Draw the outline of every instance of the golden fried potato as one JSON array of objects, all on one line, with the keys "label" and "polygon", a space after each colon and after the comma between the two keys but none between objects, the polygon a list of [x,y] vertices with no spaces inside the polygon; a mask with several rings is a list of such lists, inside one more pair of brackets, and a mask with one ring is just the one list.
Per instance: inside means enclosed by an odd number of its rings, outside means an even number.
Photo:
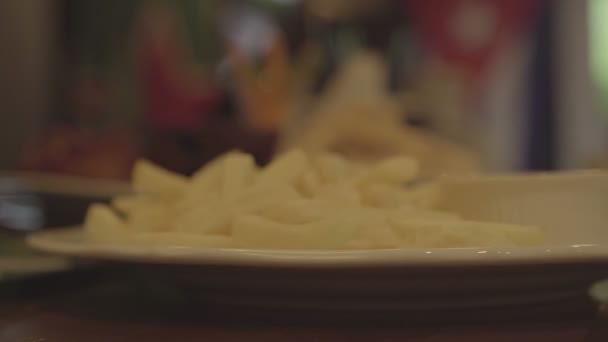
[{"label": "golden fried potato", "polygon": [[96,240],[102,242],[113,242],[120,240],[121,236],[125,234],[126,230],[125,222],[121,219],[118,216],[111,208],[103,204],[94,204],[88,209],[84,225],[86,232]]},{"label": "golden fried potato", "polygon": [[172,199],[180,197],[187,187],[188,179],[184,176],[171,172],[153,164],[146,160],[140,160],[135,164],[132,177],[133,187],[136,192],[144,194],[148,194],[165,198]]},{"label": "golden fried potato", "polygon": [[295,150],[282,155],[265,168],[258,169],[252,156],[237,151],[221,156],[197,171],[190,180],[144,161],[138,162],[134,170],[133,185],[138,194],[118,197],[111,202],[116,212],[106,205],[92,205],[87,215],[85,226],[88,236],[95,241],[114,243],[157,246],[180,246],[198,248],[249,248],[321,250],[332,249],[354,249],[435,248],[538,245],[544,240],[543,231],[536,227],[462,220],[457,214],[435,209],[442,191],[435,183],[412,183],[418,172],[418,164],[410,158],[398,157],[385,160],[373,165],[352,162],[332,153],[311,155]]}]

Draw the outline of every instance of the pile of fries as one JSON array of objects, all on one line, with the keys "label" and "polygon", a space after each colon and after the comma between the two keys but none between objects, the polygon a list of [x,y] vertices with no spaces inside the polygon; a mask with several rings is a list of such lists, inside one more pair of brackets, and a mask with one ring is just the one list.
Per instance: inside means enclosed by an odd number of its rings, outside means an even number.
[{"label": "pile of fries", "polygon": [[463,220],[457,214],[434,209],[441,194],[440,187],[432,183],[415,185],[419,167],[415,160],[405,157],[390,158],[373,164],[357,163],[335,154],[325,153],[310,155],[296,149],[281,155],[265,168],[258,167],[251,155],[240,152],[230,152],[209,163],[189,178],[168,171],[146,161],[139,161],[135,166],[132,180],[135,194],[115,198],[111,205],[95,204],[90,208],[85,224],[85,228],[91,240],[103,243],[113,243],[216,248],[246,248],[320,250],[516,246],[537,245],[543,242],[543,231],[537,227]]}]

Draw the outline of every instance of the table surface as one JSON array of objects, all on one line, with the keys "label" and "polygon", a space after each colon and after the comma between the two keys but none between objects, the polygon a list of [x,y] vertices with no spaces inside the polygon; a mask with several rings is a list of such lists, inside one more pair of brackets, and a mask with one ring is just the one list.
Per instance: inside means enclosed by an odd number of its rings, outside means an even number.
[{"label": "table surface", "polygon": [[293,313],[275,316],[258,313],[241,315],[193,302],[178,293],[154,288],[154,284],[138,285],[119,272],[95,270],[86,270],[3,284],[0,288],[0,341],[56,342],[86,341],[90,342],[105,341],[291,341],[473,341],[608,341],[608,331],[587,303],[570,303],[561,308],[549,309],[542,313],[525,315],[529,310],[521,308],[495,321],[475,318],[467,320],[445,318],[435,321],[418,321],[410,317],[378,316],[353,320],[316,320],[314,315]]}]

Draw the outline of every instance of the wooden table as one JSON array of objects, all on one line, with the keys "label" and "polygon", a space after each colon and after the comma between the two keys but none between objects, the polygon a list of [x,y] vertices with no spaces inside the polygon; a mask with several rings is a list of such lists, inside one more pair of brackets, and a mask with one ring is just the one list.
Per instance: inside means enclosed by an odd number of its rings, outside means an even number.
[{"label": "wooden table", "polygon": [[177,292],[155,289],[153,282],[143,287],[120,272],[96,271],[77,272],[3,285],[0,289],[0,341],[32,342],[165,341],[415,341],[608,341],[608,333],[586,303],[572,303],[551,313],[523,319],[526,309],[512,313],[511,318],[496,321],[475,319],[465,323],[454,323],[449,320],[422,322],[415,322],[406,318],[377,316],[350,321],[316,320],[314,316],[294,313],[273,318],[269,315],[241,315],[225,312],[221,309],[191,302]]}]

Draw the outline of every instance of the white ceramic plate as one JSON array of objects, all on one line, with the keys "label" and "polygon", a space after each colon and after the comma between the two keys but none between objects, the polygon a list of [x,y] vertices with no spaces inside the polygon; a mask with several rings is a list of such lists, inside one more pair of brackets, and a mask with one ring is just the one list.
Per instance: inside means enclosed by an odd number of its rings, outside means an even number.
[{"label": "white ceramic plate", "polygon": [[549,240],[545,246],[533,248],[464,248],[460,249],[341,251],[285,251],[226,249],[201,249],[176,246],[154,247],[94,243],[87,240],[82,231],[75,228],[37,233],[29,238],[30,245],[42,251],[82,258],[118,261],[153,268],[157,277],[164,276],[181,281],[208,299],[230,304],[329,310],[334,309],[401,310],[446,309],[469,307],[488,307],[560,300],[581,295],[592,282],[608,275],[608,173],[600,172],[578,172],[549,175],[501,176],[443,181],[444,200],[440,206],[459,213],[466,218],[540,225],[546,229]]},{"label": "white ceramic plate", "polygon": [[82,229],[77,227],[64,229],[46,231],[34,234],[29,239],[29,244],[36,249],[56,254],[93,259],[158,264],[180,264],[218,266],[281,267],[311,267],[318,268],[387,266],[400,267],[423,266],[427,267],[448,266],[454,267],[490,265],[543,264],[568,263],[592,263],[608,261],[608,246],[593,244],[551,245],[538,248],[534,247],[524,248],[465,248],[419,249],[358,250],[338,251],[301,251],[279,250],[203,248],[175,246],[162,247],[138,245],[134,246],[91,242]]}]

